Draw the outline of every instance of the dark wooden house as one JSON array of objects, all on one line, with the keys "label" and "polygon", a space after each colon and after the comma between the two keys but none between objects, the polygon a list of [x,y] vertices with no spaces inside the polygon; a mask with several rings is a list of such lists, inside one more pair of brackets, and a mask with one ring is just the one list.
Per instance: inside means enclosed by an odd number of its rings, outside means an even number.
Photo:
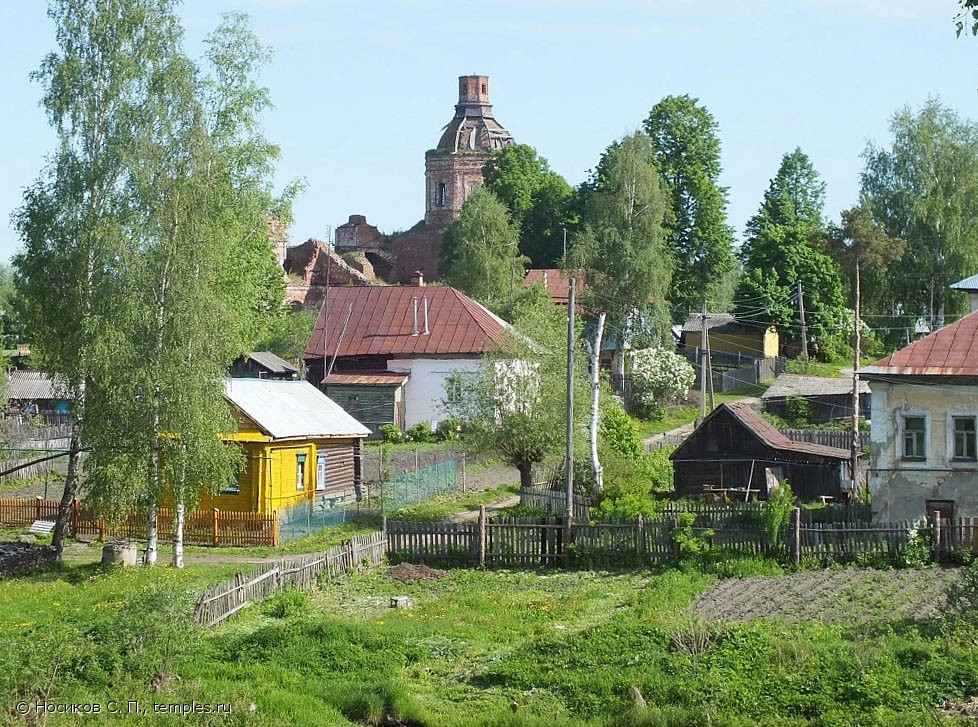
[{"label": "dark wooden house", "polygon": [[234,378],[257,378],[281,380],[295,380],[298,376],[298,369],[287,361],[268,351],[252,352],[238,357],[231,366],[230,375]]},{"label": "dark wooden house", "polygon": [[803,500],[815,500],[823,498],[843,499],[847,493],[842,484],[848,477],[848,450],[790,440],[744,402],[720,404],[670,456],[674,466],[674,488],[680,496],[696,496],[706,493],[728,499],[767,498],[770,486],[787,480],[795,494]]}]

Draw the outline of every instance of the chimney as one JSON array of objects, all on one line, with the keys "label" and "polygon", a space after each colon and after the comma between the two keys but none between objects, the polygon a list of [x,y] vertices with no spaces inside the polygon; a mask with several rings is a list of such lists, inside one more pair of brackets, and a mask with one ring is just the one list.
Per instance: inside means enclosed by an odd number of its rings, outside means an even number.
[{"label": "chimney", "polygon": [[416,336],[419,335],[418,324],[418,308],[417,304],[418,300],[416,296],[412,297],[413,317],[413,329],[412,336]]},{"label": "chimney", "polygon": [[423,274],[421,271],[415,271],[412,276],[411,281],[412,285],[420,287],[424,287],[425,285]]},{"label": "chimney", "polygon": [[423,299],[424,328],[423,335],[429,335],[429,320],[428,318],[429,302],[426,296]]}]

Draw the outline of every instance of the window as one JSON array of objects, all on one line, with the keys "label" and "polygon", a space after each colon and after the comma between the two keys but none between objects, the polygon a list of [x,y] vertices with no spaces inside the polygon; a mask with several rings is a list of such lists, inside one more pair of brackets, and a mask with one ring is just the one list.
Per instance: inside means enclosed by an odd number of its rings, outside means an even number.
[{"label": "window", "polygon": [[903,421],[904,432],[903,439],[903,459],[910,460],[924,460],[926,457],[925,434],[926,436],[926,419],[922,416],[904,416]]},{"label": "window", "polygon": [[462,378],[460,374],[454,373],[447,378],[445,383],[446,399],[446,404],[457,404],[461,402],[462,398]]},{"label": "window", "polygon": [[976,449],[976,418],[970,416],[966,417],[956,416],[953,420],[953,459],[957,461],[978,461],[978,449]]},{"label": "window", "polygon": [[327,454],[324,452],[317,452],[317,459],[316,492],[323,492],[326,490],[327,468]]},{"label": "window", "polygon": [[228,482],[225,488],[220,491],[220,494],[224,494],[233,495],[239,494],[240,490],[240,485],[238,477],[234,475]]},{"label": "window", "polygon": [[442,207],[446,205],[447,192],[445,183],[441,182],[437,184],[437,195],[436,202],[437,206]]},{"label": "window", "polygon": [[305,486],[305,468],[306,454],[297,454],[296,459],[296,490],[299,491],[304,490]]}]

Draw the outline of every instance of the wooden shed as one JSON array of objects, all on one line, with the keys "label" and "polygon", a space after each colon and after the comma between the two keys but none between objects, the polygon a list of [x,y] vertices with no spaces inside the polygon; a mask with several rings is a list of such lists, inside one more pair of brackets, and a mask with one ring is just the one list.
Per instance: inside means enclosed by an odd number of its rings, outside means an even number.
[{"label": "wooden shed", "polygon": [[746,403],[736,402],[721,405],[707,416],[697,429],[670,456],[674,466],[674,488],[680,496],[699,496],[705,492],[731,499],[766,498],[773,483],[787,481],[796,495],[807,502],[821,498],[843,499],[848,493],[842,487],[848,476],[849,451],[843,449],[793,441],[764,419]]}]

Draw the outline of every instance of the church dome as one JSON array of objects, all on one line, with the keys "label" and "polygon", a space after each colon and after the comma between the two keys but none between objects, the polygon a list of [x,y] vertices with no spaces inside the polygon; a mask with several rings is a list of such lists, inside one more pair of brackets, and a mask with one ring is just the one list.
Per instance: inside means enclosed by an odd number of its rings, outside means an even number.
[{"label": "church dome", "polygon": [[453,152],[464,151],[495,151],[514,143],[512,135],[500,124],[495,120],[489,100],[487,76],[460,76],[459,81],[459,100],[455,108],[455,116],[445,128],[438,143],[437,149]]}]

